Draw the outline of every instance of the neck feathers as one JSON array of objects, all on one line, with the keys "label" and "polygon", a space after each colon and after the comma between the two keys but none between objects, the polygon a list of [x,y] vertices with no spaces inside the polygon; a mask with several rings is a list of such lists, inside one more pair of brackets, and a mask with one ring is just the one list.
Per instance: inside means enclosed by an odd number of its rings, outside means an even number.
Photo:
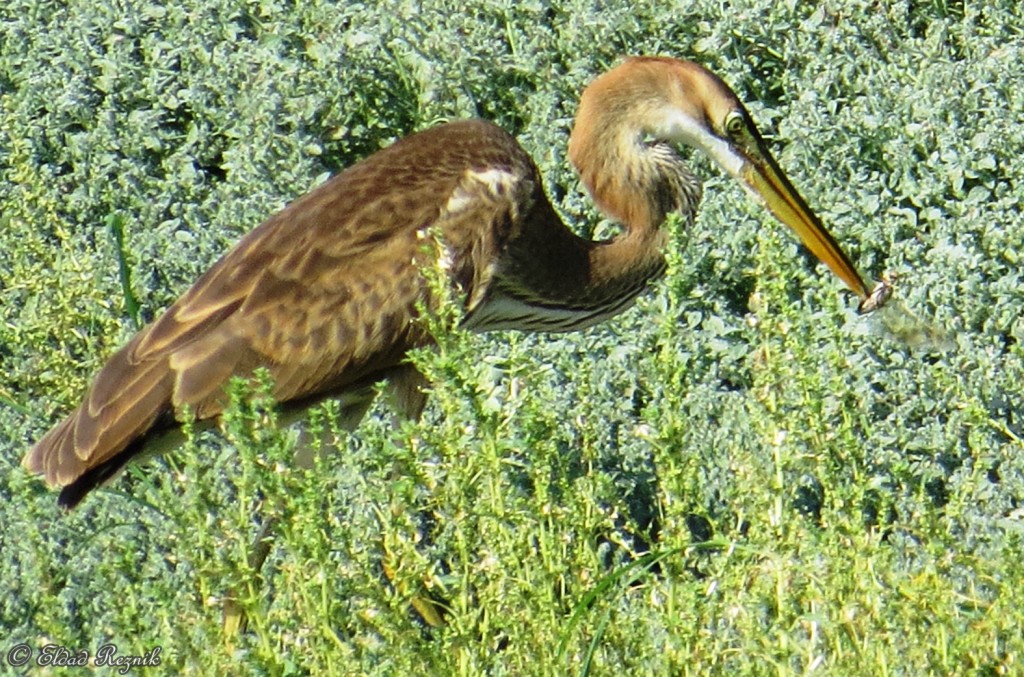
[{"label": "neck feathers", "polygon": [[664,124],[665,103],[662,94],[667,85],[660,80],[663,68],[642,69],[641,76],[624,79],[613,71],[598,79],[584,92],[569,143],[569,156],[587,189],[602,212],[624,225],[629,232],[656,230],[669,213],[675,211],[692,220],[701,196],[700,182],[687,168],[670,144],[656,137]]}]

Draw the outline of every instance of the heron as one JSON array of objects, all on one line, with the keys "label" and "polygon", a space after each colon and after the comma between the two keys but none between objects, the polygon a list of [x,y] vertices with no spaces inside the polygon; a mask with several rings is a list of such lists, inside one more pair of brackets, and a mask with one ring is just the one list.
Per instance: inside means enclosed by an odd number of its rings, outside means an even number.
[{"label": "heron", "polygon": [[401,394],[398,406],[411,416],[423,408],[422,376],[405,360],[408,350],[433,343],[421,316],[435,299],[423,269],[431,263],[424,239],[437,232],[442,250],[438,264],[463,305],[463,323],[468,329],[564,332],[586,328],[621,313],[665,271],[666,218],[674,212],[693,223],[703,187],[677,150],[684,145],[703,153],[755,197],[870,308],[885,300],[869,290],[844,251],[783,173],[740,99],[721,78],[695,62],[668,57],[631,57],[595,78],[583,91],[568,145],[569,158],[599,210],[622,226],[616,237],[598,241],[580,237],[564,224],[547,197],[535,162],[509,133],[481,119],[453,121],[410,135],[356,163],[278,212],[248,233],[154,321],[137,332],[96,374],[79,405],[26,452],[22,465],[61,490],[57,503],[69,509],[114,476],[155,439],[191,420],[214,422],[227,406],[226,383],[263,367],[270,373],[273,398],[284,407],[301,407],[331,396],[364,403],[382,380]]}]

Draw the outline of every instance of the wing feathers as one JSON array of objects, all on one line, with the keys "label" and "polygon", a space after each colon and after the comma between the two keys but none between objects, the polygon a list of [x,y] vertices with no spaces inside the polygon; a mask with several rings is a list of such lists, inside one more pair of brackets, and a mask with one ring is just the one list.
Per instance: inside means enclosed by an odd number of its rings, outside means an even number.
[{"label": "wing feathers", "polygon": [[162,411],[167,408],[173,382],[164,361],[150,365],[146,377],[136,379],[116,396],[111,398],[97,417],[84,415],[80,409],[74,431],[74,441],[75,453],[84,464],[91,465],[108,459],[123,449],[135,438],[147,431]]},{"label": "wing feathers", "polygon": [[359,385],[400,365],[408,348],[430,341],[414,320],[426,291],[418,269],[424,254],[422,231],[433,225],[443,230],[454,281],[478,301],[493,272],[493,262],[514,232],[524,190],[532,200],[540,182],[531,161],[511,137],[487,122],[468,121],[450,124],[410,137],[358,164],[298,200],[250,232],[162,315],[115,354],[95,378],[82,404],[38,442],[22,461],[27,469],[44,475],[50,484],[67,486],[65,504],[72,505],[140,450],[151,428],[169,425],[185,404],[200,419],[216,416],[223,407],[223,386],[232,375],[246,376],[259,366],[270,369],[279,401],[302,400]]},{"label": "wing feathers", "polygon": [[[109,459],[127,446],[130,441],[150,428],[168,404],[172,381],[165,365],[153,364],[142,370],[131,368],[122,372],[124,365],[117,360],[127,351],[121,350],[101,372],[102,380],[98,378],[86,397],[86,401],[30,449],[23,462],[30,471],[43,474],[50,485],[63,486],[76,479],[88,469]],[[108,386],[117,382],[116,375],[119,371],[129,376],[120,388],[106,397],[97,397],[97,386]]]},{"label": "wing feathers", "polygon": [[225,403],[223,387],[232,376],[249,374],[263,362],[251,350],[244,340],[228,335],[224,332],[216,332],[211,336],[195,342],[173,354],[170,359],[169,365],[174,374],[174,383],[172,405],[177,411],[188,405],[196,417],[202,419],[218,414]]}]

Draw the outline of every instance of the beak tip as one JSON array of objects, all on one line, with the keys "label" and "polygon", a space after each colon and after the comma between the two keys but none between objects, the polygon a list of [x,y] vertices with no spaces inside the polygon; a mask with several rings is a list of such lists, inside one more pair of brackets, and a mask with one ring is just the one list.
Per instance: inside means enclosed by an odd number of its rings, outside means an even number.
[{"label": "beak tip", "polygon": [[883,307],[889,300],[893,293],[893,286],[886,279],[879,281],[873,290],[862,299],[858,306],[857,310],[858,314],[864,315],[869,314]]}]

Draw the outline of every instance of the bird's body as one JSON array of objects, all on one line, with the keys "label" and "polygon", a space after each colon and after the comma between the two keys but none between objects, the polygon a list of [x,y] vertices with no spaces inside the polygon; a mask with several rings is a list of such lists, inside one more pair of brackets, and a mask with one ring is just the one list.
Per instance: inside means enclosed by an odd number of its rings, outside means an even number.
[{"label": "bird's body", "polygon": [[[141,330],[101,368],[80,405],[26,454],[25,466],[63,489],[60,502],[70,507],[142,449],[148,437],[189,415],[204,421],[217,417],[225,404],[224,386],[230,378],[268,368],[277,401],[294,403],[347,392],[401,372],[406,351],[432,341],[417,314],[432,301],[423,268],[435,262],[430,244],[435,233],[444,247],[439,262],[465,303],[465,326],[478,330],[514,328],[537,331],[565,331],[586,327],[623,311],[664,268],[662,221],[673,210],[693,219],[700,196],[700,184],[682,164],[669,142],[687,143],[709,153],[726,170],[766,197],[771,208],[863,298],[868,292],[852,266],[778,170],[737,99],[721,81],[698,65],[671,59],[633,59],[597,79],[583,96],[569,152],[596,204],[623,225],[623,234],[602,243],[579,238],[561,222],[547,198],[533,160],[511,136],[487,121],[457,121],[412,135],[356,164],[285,208],[245,236],[158,319]],[[744,128],[726,131],[738,114]]]}]

